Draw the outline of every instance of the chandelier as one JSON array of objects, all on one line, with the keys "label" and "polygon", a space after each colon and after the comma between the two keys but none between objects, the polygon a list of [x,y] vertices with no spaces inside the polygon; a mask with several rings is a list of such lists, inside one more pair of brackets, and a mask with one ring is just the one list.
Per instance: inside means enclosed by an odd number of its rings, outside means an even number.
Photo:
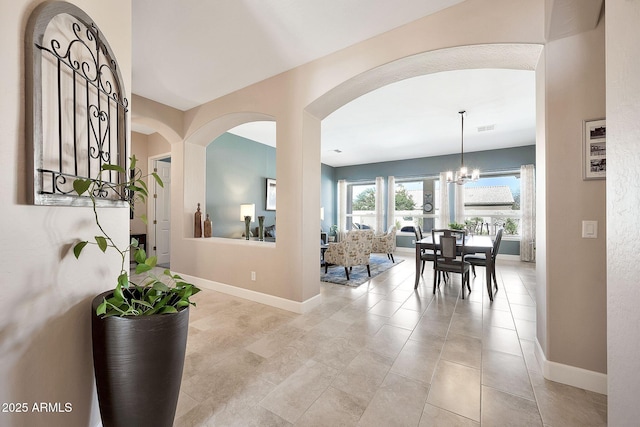
[{"label": "chandelier", "polygon": [[461,119],[461,166],[459,170],[454,173],[453,171],[447,171],[446,176],[447,183],[452,183],[454,182],[459,185],[463,185],[467,182],[473,181],[477,181],[479,178],[479,170],[475,169],[470,173],[466,166],[464,164],[464,115],[467,112],[463,110],[459,112]]}]

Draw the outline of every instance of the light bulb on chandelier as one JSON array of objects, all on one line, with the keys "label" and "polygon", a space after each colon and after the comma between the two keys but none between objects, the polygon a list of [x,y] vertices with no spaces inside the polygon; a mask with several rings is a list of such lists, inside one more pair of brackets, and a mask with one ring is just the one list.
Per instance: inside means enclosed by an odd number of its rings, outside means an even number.
[{"label": "light bulb on chandelier", "polygon": [[461,166],[459,170],[454,173],[453,171],[448,171],[446,174],[446,179],[448,183],[456,182],[459,185],[463,185],[467,182],[473,181],[477,181],[479,178],[479,169],[474,169],[470,174],[467,168],[464,164],[464,116],[466,112],[463,110],[459,112],[461,119]]}]

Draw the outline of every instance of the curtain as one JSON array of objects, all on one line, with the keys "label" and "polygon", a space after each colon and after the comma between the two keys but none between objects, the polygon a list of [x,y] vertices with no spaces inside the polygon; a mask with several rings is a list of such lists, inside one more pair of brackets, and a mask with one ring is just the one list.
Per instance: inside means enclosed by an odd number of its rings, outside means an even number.
[{"label": "curtain", "polygon": [[347,222],[346,219],[347,197],[347,185],[346,180],[338,180],[338,222],[337,240],[342,241],[346,233],[346,226]]},{"label": "curtain", "polygon": [[388,187],[387,210],[387,229],[395,225],[395,180],[394,176],[388,176]]},{"label": "curtain", "polygon": [[464,185],[455,184],[455,221],[460,224],[465,224],[465,214],[464,201],[465,189]]},{"label": "curtain", "polygon": [[436,228],[447,228],[450,221],[449,196],[449,190],[448,192],[449,185],[446,179],[446,172],[441,172],[439,179],[440,184],[439,193],[439,200],[438,209],[439,211],[436,222]]},{"label": "curtain", "polygon": [[375,230],[376,234],[382,234],[385,232],[384,223],[384,183],[384,177],[376,177],[375,186]]},{"label": "curtain", "polygon": [[521,225],[520,256],[521,261],[535,261],[535,220],[535,172],[534,165],[521,165],[520,177],[522,182],[520,182],[521,188],[520,197],[521,207]]}]

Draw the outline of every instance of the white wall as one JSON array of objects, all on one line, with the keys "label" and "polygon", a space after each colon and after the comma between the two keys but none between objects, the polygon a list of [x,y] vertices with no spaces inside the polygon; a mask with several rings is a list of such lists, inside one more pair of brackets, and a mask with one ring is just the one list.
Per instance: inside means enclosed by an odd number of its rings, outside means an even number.
[{"label": "white wall", "polygon": [[607,126],[607,290],[608,378],[608,425],[613,426],[636,426],[640,417],[640,406],[637,401],[640,394],[640,381],[637,376],[640,371],[640,335],[637,331],[640,320],[640,295],[638,287],[640,272],[639,254],[640,250],[640,228],[638,224],[638,210],[640,206],[640,189],[638,178],[640,174],[640,64],[640,33],[637,25],[640,20],[640,1],[608,1],[606,14],[607,75],[606,79],[607,99],[606,104]]},{"label": "white wall", "polygon": [[[83,427],[97,424],[99,419],[95,396],[90,341],[90,301],[94,295],[113,286],[120,266],[116,259],[89,251],[82,255],[82,264],[67,252],[73,239],[88,238],[95,234],[91,209],[81,208],[33,206],[26,204],[27,182],[24,122],[24,34],[28,17],[39,1],[2,1],[0,35],[2,46],[0,121],[0,237],[0,266],[2,291],[0,295],[0,402],[59,402],[72,404],[73,412],[57,414],[13,414],[0,412],[0,425],[33,427],[58,425]],[[72,1],[93,18],[114,51],[130,98],[131,79],[131,0],[114,0],[107,2],[76,0]],[[129,222],[127,209],[101,209],[105,225],[119,241],[128,241]]]}]

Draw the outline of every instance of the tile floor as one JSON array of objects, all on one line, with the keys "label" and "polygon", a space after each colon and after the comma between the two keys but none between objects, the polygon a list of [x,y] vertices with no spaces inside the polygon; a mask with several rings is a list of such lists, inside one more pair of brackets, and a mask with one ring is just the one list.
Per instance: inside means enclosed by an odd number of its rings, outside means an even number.
[{"label": "tile floor", "polygon": [[398,253],[396,258],[403,262],[357,288],[321,283],[322,304],[308,314],[300,315],[205,289],[195,299],[198,305],[191,313],[189,337],[181,391],[175,426],[472,426],[606,426],[607,396],[544,380],[534,357],[535,320],[535,272],[532,264],[498,260],[498,278],[500,289],[493,303],[489,302],[484,285],[484,268],[478,268],[469,298],[459,299],[460,278],[456,275],[433,296],[431,285],[432,276],[428,267],[417,291],[413,289],[415,265],[411,253]]}]

